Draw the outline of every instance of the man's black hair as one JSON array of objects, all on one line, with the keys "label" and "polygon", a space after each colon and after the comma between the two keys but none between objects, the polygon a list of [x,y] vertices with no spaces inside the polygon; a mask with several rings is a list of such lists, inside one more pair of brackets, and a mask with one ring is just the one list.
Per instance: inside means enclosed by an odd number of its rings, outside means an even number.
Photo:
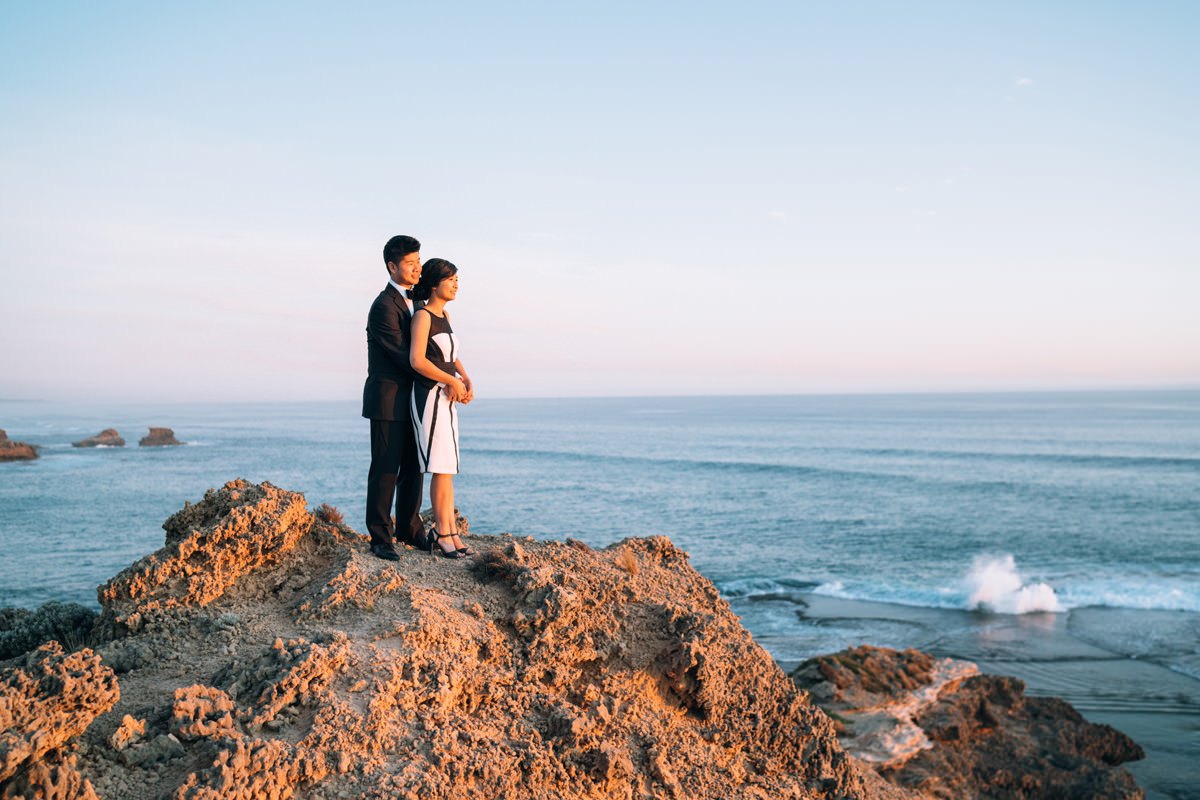
[{"label": "man's black hair", "polygon": [[404,257],[411,253],[420,252],[420,242],[411,236],[397,235],[388,240],[383,249],[384,264],[390,263],[399,264]]}]

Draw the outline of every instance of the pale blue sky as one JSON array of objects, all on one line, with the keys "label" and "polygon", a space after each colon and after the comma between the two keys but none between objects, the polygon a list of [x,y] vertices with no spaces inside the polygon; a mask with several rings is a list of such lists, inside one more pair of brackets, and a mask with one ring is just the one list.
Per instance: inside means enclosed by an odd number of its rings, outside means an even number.
[{"label": "pale blue sky", "polygon": [[0,396],[70,399],[328,399],[357,397],[365,372],[365,311],[386,280],[379,249],[396,232],[420,237],[425,257],[447,257],[461,267],[460,297],[450,308],[481,396],[984,390],[1200,385],[1200,243],[1194,225],[1200,202],[1200,7],[1193,3],[611,3],[279,4],[44,3],[0,6]]}]

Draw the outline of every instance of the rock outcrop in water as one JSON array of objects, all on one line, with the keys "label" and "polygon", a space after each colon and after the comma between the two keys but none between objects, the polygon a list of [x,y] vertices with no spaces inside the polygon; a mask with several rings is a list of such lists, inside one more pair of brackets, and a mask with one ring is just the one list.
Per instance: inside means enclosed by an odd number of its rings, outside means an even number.
[{"label": "rock outcrop in water", "polygon": [[172,429],[163,427],[150,427],[147,436],[143,437],[139,440],[139,446],[145,447],[154,446],[174,446],[186,444],[177,440]]},{"label": "rock outcrop in water", "polygon": [[95,436],[84,439],[78,442],[73,443],[73,447],[79,448],[100,447],[124,447],[126,443],[117,430],[113,428],[109,428],[103,430]]},{"label": "rock outcrop in water", "polygon": [[1056,698],[1025,697],[1023,683],[1015,678],[981,675],[972,663],[935,658],[923,653],[862,646],[805,662],[792,674],[823,708],[841,722],[842,741],[850,753],[869,762],[887,779],[932,797],[959,800],[975,798],[1054,798],[1062,800],[1133,800],[1144,796],[1131,775],[1116,765],[1145,757],[1140,746],[1110,726],[1087,723],[1070,705]]},{"label": "rock outcrop in water", "polygon": [[0,429],[0,462],[20,460],[29,460],[38,458],[37,446],[35,446],[9,439],[5,430]]},{"label": "rock outcrop in water", "polygon": [[[472,535],[477,555],[464,563],[409,549],[396,564],[372,558],[363,538],[328,513],[310,514],[301,494],[235,480],[167,520],[165,546],[122,572],[98,590],[102,609],[88,648],[71,655],[70,672],[92,692],[81,702],[37,705],[38,725],[58,732],[35,746],[22,733],[0,753],[7,770],[0,795],[70,786],[55,797],[308,798],[900,798],[917,796],[864,769],[839,746],[833,724],[751,638],[714,589],[666,538],[630,539],[598,552],[581,545]],[[52,644],[4,670],[0,708],[15,698],[54,696],[49,682],[35,692],[18,673],[64,671]]]}]

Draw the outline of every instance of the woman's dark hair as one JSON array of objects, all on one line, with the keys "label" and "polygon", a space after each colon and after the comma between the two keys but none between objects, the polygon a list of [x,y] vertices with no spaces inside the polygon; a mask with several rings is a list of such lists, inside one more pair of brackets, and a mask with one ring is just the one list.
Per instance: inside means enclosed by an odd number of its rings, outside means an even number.
[{"label": "woman's dark hair", "polygon": [[420,280],[413,289],[414,300],[428,301],[432,294],[434,288],[443,280],[457,273],[458,269],[455,265],[447,260],[439,258],[431,258],[424,263]]}]

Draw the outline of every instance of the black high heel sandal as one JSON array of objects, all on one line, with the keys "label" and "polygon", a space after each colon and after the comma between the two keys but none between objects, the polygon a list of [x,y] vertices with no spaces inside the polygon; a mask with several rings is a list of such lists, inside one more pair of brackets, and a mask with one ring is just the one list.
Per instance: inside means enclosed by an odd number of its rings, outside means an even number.
[{"label": "black high heel sandal", "polygon": [[446,558],[455,559],[465,558],[465,556],[460,550],[454,549],[447,551],[440,547],[440,540],[448,538],[453,540],[454,534],[444,535],[437,531],[437,529],[433,529],[431,532],[433,536],[431,543],[431,554],[436,554]]},{"label": "black high heel sandal", "polygon": [[470,556],[475,554],[475,551],[467,545],[463,546],[465,547],[457,548],[457,552],[464,556]]}]

